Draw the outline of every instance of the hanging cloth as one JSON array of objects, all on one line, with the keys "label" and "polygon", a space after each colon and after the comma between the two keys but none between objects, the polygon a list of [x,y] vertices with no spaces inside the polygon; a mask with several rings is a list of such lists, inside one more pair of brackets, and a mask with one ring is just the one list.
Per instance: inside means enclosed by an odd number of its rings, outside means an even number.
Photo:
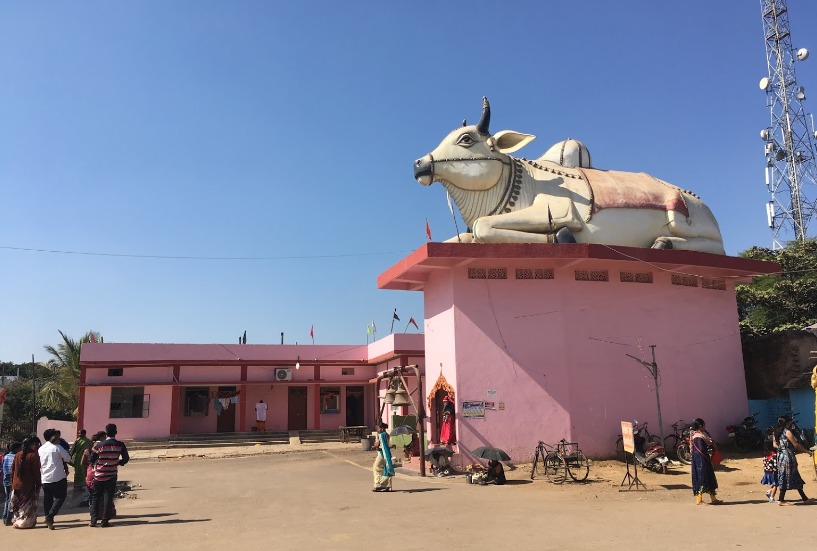
[{"label": "hanging cloth", "polygon": [[222,412],[222,404],[220,400],[215,398],[214,403],[214,408],[217,416],[220,416]]},{"label": "hanging cloth", "polygon": [[224,411],[228,411],[231,401],[230,403],[230,398],[220,398],[219,401]]}]

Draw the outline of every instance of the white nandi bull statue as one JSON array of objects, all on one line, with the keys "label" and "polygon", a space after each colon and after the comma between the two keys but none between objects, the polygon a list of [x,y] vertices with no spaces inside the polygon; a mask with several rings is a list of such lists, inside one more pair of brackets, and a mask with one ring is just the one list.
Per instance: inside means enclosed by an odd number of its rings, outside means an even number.
[{"label": "white nandi bull statue", "polygon": [[414,163],[415,178],[424,186],[439,181],[451,195],[470,231],[459,236],[465,242],[526,242],[549,243],[574,242],[641,247],[685,249],[711,253],[725,254],[718,224],[710,210],[696,195],[646,174],[591,169],[588,152],[580,147],[579,161],[566,162],[562,156],[552,154],[553,149],[534,162],[508,155],[531,142],[536,137],[512,131],[489,133],[490,105],[484,97],[482,117],[477,125],[463,126],[451,132],[437,148]]}]

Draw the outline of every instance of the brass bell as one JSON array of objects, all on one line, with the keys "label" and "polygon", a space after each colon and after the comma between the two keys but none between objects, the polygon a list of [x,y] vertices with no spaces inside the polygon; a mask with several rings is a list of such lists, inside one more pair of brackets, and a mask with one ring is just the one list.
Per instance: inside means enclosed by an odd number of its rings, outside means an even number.
[{"label": "brass bell", "polygon": [[400,388],[400,389],[396,391],[393,401],[392,405],[397,406],[405,406],[411,404],[408,393],[404,388]]},{"label": "brass bell", "polygon": [[391,405],[395,402],[395,398],[396,392],[392,387],[388,387],[390,388],[386,391],[384,398],[384,402]]}]

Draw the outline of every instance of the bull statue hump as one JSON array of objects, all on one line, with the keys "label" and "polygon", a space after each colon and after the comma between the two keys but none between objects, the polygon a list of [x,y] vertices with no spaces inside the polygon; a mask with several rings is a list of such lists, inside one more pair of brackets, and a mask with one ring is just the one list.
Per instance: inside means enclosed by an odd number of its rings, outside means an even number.
[{"label": "bull statue hump", "polygon": [[667,249],[671,248],[725,254],[718,222],[707,205],[696,195],[647,174],[597,169],[591,166],[589,150],[580,142],[573,140],[558,143],[534,161],[509,155],[535,140],[535,136],[505,129],[492,135],[489,130],[491,112],[488,100],[483,98],[482,117],[476,125],[462,126],[450,132],[432,152],[414,162],[415,179],[426,187],[437,181],[444,186],[457,206],[470,231],[458,237],[465,242],[500,243],[552,243],[573,242]]}]

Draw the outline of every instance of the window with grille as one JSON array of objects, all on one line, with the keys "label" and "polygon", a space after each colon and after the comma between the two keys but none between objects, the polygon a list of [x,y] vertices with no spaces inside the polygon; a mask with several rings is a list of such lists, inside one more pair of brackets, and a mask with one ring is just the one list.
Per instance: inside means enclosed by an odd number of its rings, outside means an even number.
[{"label": "window with grille", "polygon": [[653,283],[653,274],[649,272],[620,272],[620,282],[637,283]]},{"label": "window with grille", "polygon": [[144,387],[113,387],[111,390],[111,397],[109,418],[144,418],[149,417],[150,395],[144,393]]},{"label": "window with grille", "polygon": [[574,276],[576,281],[590,281],[605,282],[609,281],[609,276],[607,270],[575,270]]},{"label": "window with grille", "polygon": [[517,268],[515,271],[515,279],[520,280],[530,280],[534,279],[539,280],[550,279],[554,279],[554,273],[553,268]]},{"label": "window with grille", "polygon": [[671,284],[676,285],[694,287],[698,287],[698,277],[693,275],[676,274],[672,274],[671,279]]},{"label": "window with grille", "polygon": [[209,416],[209,388],[205,387],[200,387],[196,388],[185,388],[184,414],[186,417],[199,416]]},{"label": "window with grille", "polygon": [[725,280],[721,278],[707,278],[703,277],[701,283],[701,287],[707,289],[722,290],[726,290]]}]

